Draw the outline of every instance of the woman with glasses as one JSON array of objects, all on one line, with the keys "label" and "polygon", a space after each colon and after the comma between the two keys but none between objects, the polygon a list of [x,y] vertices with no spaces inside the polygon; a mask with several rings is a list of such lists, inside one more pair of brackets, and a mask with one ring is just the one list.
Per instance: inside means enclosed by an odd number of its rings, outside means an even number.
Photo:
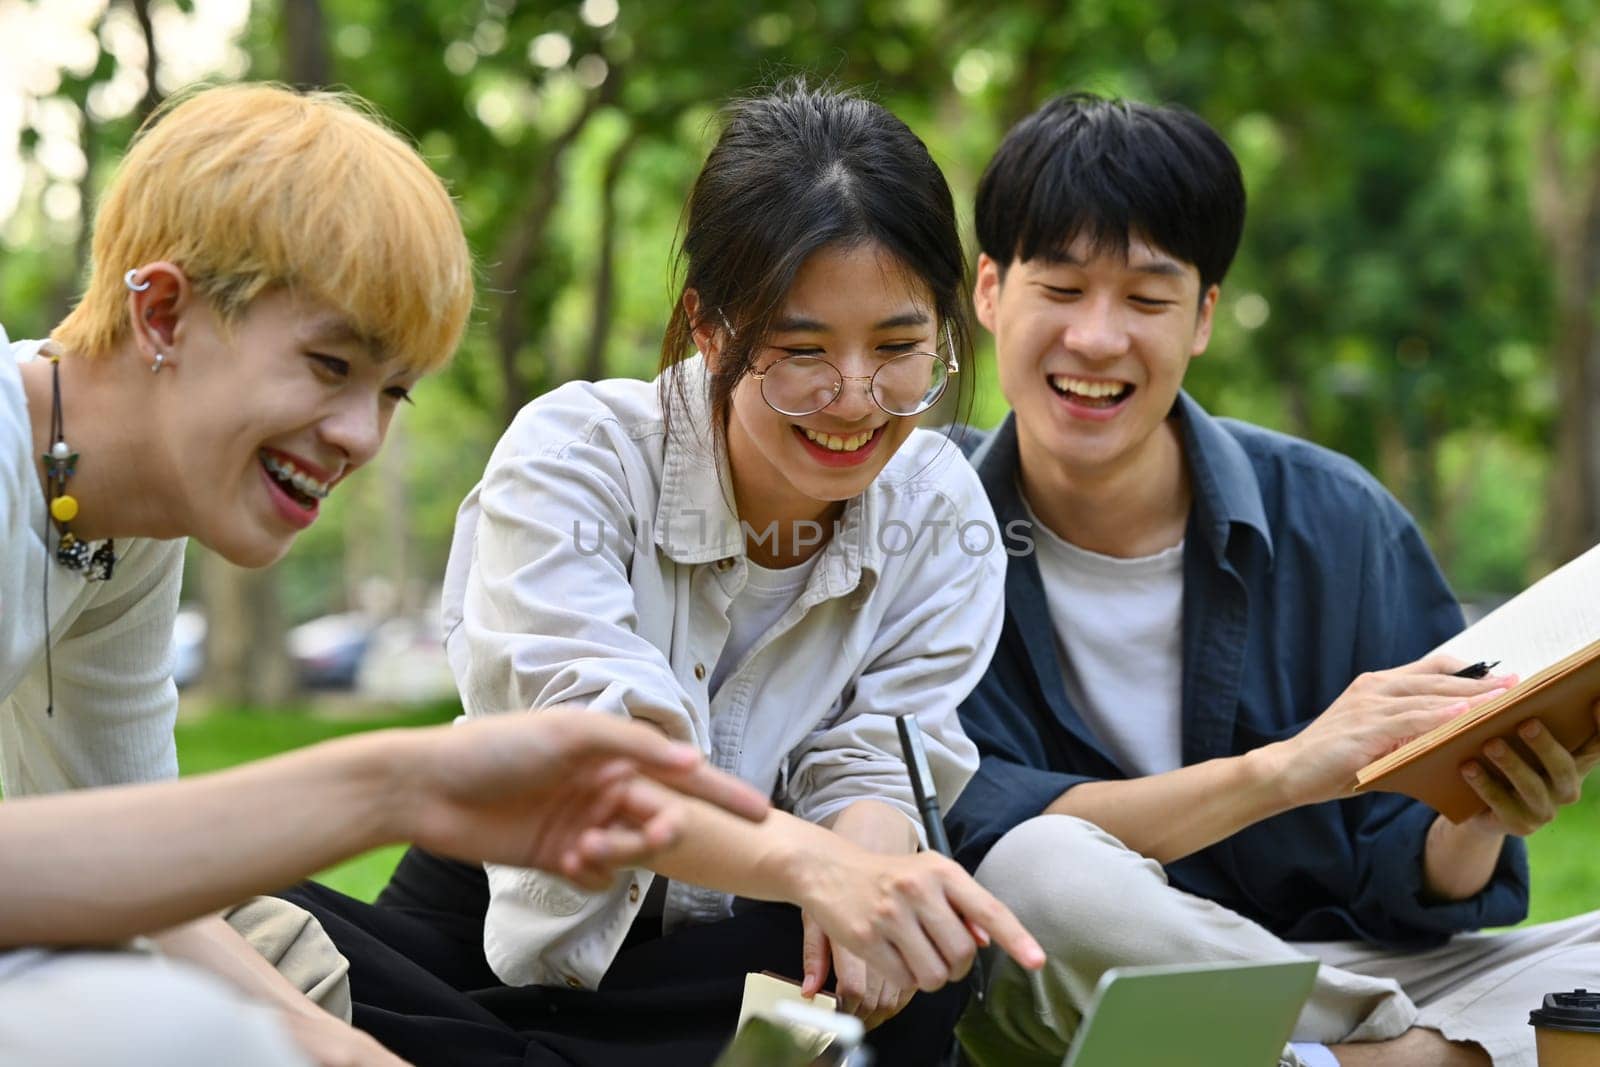
[{"label": "woman with glasses", "polygon": [[950,805],[977,765],[955,711],[986,666],[999,634],[1005,563],[982,488],[953,445],[915,423],[963,375],[965,270],[949,188],[918,137],[879,105],[796,84],[735,104],[692,192],[681,256],[684,281],[667,329],[658,381],[573,382],[527,405],[501,441],[459,517],[444,595],[448,650],[468,716],[571,703],[648,723],[773,797],[777,811],[757,830],[703,805],[658,862],[590,892],[538,872],[491,865],[485,873],[413,850],[375,908],[312,886],[298,891],[351,959],[357,1023],[418,1064],[708,1063],[732,1034],[747,972],[770,971],[837,994],[842,1008],[864,1017],[883,1063],[935,1064],[944,1056],[965,991],[954,985],[990,937],[1029,967],[1043,962],[1035,942],[952,862],[929,852],[895,729],[898,714],[918,720],[939,799]]}]

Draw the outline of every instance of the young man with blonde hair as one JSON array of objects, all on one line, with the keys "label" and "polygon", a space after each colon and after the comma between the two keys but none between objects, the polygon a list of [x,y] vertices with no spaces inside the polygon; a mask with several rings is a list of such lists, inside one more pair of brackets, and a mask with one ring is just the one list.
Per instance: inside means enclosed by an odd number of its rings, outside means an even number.
[{"label": "young man with blonde hair", "polygon": [[[416,152],[353,97],[238,84],[183,94],[159,108],[136,137],[101,203],[94,228],[92,272],[85,296],[47,340],[15,342],[0,363],[0,687],[0,783],[7,798],[175,777],[172,640],[186,536],[244,567],[272,564],[317,517],[322,499],[377,452],[391,417],[417,379],[446,363],[461,336],[473,301],[472,263],[452,199]],[[275,901],[257,900],[233,913],[234,929],[217,916],[160,935],[161,948],[229,978],[254,996],[305,1018],[313,1058],[367,1041],[334,1017],[350,1012],[344,961],[308,914]]]}]

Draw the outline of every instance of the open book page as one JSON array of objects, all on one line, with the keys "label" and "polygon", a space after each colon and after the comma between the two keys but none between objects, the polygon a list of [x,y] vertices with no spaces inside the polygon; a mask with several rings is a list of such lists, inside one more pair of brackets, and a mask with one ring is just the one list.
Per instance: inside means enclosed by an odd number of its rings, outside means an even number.
[{"label": "open book page", "polygon": [[1471,663],[1500,661],[1496,673],[1515,673],[1524,680],[1600,638],[1600,546],[1595,547],[1534,584],[1438,649]]},{"label": "open book page", "polygon": [[1373,785],[1410,793],[1452,815],[1479,801],[1453,773],[1431,776],[1446,785],[1427,783],[1429,788],[1453,791],[1455,799],[1423,795],[1420,786],[1401,787],[1391,775],[1426,755],[1430,758],[1444,745],[1452,766],[1475,755],[1477,745],[1510,730],[1510,725],[1495,726],[1504,708],[1516,707],[1518,718],[1539,716],[1569,749],[1594,734],[1587,708],[1594,694],[1587,689],[1600,643],[1600,549],[1599,545],[1536,584],[1439,648],[1470,663],[1501,661],[1496,672],[1516,672],[1521,680],[1517,687],[1404,744],[1357,772],[1357,787]]}]

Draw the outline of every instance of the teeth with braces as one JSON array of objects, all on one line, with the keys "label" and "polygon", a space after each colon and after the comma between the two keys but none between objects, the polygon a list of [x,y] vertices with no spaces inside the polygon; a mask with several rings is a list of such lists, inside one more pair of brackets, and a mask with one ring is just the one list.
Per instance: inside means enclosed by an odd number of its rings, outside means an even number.
[{"label": "teeth with braces", "polygon": [[319,500],[327,497],[331,491],[331,485],[317,481],[295,466],[272,455],[262,454],[262,463],[276,478],[289,484],[306,495]]},{"label": "teeth with braces", "polygon": [[801,427],[807,438],[831,451],[854,452],[871,440],[876,430],[846,437],[818,432],[805,427]]},{"label": "teeth with braces", "polygon": [[1118,396],[1128,387],[1125,382],[1093,381],[1062,375],[1050,376],[1050,383],[1057,391],[1094,399]]}]

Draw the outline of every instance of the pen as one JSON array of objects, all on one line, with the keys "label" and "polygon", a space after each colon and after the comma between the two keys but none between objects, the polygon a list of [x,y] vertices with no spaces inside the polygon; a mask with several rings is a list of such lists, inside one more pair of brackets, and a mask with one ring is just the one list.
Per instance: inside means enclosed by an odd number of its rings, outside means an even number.
[{"label": "pen", "polygon": [[[948,858],[953,858],[941,815],[937,796],[932,787],[932,775],[928,764],[919,725],[911,712],[896,716],[897,728],[903,755],[908,770],[916,804],[921,816],[930,848]],[[975,954],[968,978],[975,998],[979,1003],[983,1003],[985,983],[981,954]]]},{"label": "pen", "polygon": [[1485,662],[1480,661],[1455,672],[1453,676],[1472,679],[1481,679],[1502,661]]}]

